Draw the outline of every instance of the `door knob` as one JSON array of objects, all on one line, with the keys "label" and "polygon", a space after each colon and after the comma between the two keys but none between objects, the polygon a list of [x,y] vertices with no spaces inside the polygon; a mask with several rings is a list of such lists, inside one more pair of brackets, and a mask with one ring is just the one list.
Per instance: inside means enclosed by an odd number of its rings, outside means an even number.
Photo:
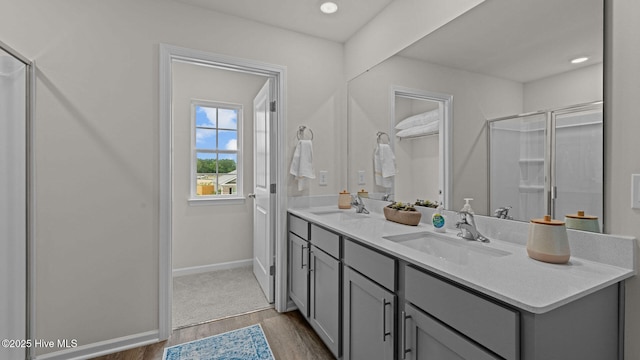
[{"label": "door knob", "polygon": [[252,193],[248,194],[248,197],[251,198],[255,198],[256,196],[256,194],[255,193]]}]

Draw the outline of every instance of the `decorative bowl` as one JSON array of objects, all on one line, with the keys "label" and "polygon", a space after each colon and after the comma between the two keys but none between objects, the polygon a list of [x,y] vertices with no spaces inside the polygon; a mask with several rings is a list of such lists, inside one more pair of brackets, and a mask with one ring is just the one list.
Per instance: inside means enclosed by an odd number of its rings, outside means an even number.
[{"label": "decorative bowl", "polygon": [[384,215],[387,220],[402,224],[414,226],[418,225],[420,221],[422,213],[418,211],[410,211],[394,209],[385,206],[383,209]]}]

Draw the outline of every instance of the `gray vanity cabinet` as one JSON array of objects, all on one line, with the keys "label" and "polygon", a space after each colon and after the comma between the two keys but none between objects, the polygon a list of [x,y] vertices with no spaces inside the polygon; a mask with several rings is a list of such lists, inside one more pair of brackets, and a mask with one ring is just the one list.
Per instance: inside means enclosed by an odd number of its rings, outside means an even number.
[{"label": "gray vanity cabinet", "polygon": [[337,359],[340,355],[340,319],[341,313],[340,308],[340,285],[341,265],[339,261],[313,245],[311,246],[309,266],[310,278],[310,283],[309,320],[311,325]]},{"label": "gray vanity cabinet", "polygon": [[[496,359],[516,360],[520,359],[520,318],[518,312],[482,297],[476,295],[413,266],[406,266],[404,277],[406,306],[405,310],[412,318],[402,320],[412,326],[406,329],[421,328],[410,331],[403,338],[410,339],[415,339],[417,335],[434,333],[439,336],[431,335],[430,341],[436,341],[449,349],[453,353],[459,354],[461,359],[473,360],[478,359],[493,359],[494,357],[480,357],[463,355],[486,352],[490,352],[499,355]],[[475,344],[476,350],[468,345],[464,339],[471,339]],[[427,316],[418,322],[417,310]],[[458,359],[458,357],[442,357],[446,359]],[[428,320],[438,319],[440,323]],[[420,347],[420,342],[412,345]],[[425,328],[422,324],[431,324]]]},{"label": "gray vanity cabinet", "polygon": [[301,313],[307,318],[309,314],[308,306],[309,288],[309,273],[308,269],[309,259],[309,223],[295,216],[289,215],[288,219],[289,227],[288,272],[289,270],[289,296],[296,305]]},{"label": "gray vanity cabinet", "polygon": [[336,358],[340,358],[342,349],[341,338],[341,319],[342,265],[340,261],[341,236],[293,215],[289,214],[288,218],[289,238],[288,263],[289,279],[289,296]]},{"label": "gray vanity cabinet", "polygon": [[309,316],[308,302],[309,288],[309,274],[308,270],[309,262],[309,242],[290,232],[289,237],[289,295],[300,311],[305,317]]},{"label": "gray vanity cabinet", "polygon": [[371,359],[390,360],[394,359],[394,344],[395,338],[394,317],[396,305],[396,295],[350,268],[345,266],[344,271],[344,337],[343,360],[364,360]]},{"label": "gray vanity cabinet", "polygon": [[394,359],[396,337],[396,320],[397,297],[395,293],[396,260],[359,244],[346,238],[344,242],[343,293],[343,327],[344,360]]},{"label": "gray vanity cabinet", "polygon": [[554,359],[607,360],[622,359],[624,355],[620,343],[622,324],[620,316],[623,309],[624,285],[613,284],[549,311],[537,314],[513,306],[415,264],[411,264],[365,242],[352,239],[290,214],[289,219],[289,296],[337,359],[352,360],[386,359],[471,360],[547,360]]},{"label": "gray vanity cabinet", "polygon": [[401,325],[402,337],[400,346],[401,356],[403,360],[499,360],[502,358],[492,354],[460,334],[452,330],[427,314],[407,302],[404,310],[401,315]]}]

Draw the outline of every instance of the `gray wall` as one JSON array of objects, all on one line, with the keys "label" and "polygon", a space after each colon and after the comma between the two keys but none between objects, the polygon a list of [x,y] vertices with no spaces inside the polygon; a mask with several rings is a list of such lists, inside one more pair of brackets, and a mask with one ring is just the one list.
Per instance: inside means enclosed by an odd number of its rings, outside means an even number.
[{"label": "gray wall", "polygon": [[530,82],[524,84],[524,107],[523,112],[528,112],[554,109],[591,102],[603,100],[603,64],[601,63]]}]

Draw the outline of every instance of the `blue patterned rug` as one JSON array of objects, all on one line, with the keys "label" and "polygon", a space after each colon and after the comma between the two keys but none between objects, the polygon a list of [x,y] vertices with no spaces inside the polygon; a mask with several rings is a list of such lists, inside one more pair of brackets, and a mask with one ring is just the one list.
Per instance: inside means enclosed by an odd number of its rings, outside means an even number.
[{"label": "blue patterned rug", "polygon": [[259,323],[251,326],[194,341],[166,348],[164,349],[163,360],[269,360],[274,360],[273,354],[268,344],[264,333]]}]

